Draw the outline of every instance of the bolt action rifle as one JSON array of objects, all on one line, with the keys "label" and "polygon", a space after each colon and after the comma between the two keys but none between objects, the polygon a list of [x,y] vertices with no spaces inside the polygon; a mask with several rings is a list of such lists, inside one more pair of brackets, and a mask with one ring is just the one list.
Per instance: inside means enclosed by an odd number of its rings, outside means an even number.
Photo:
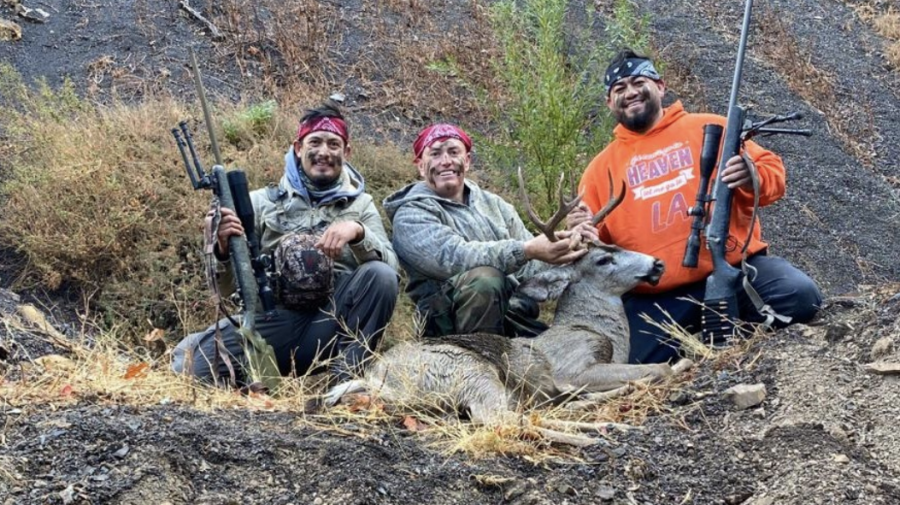
[{"label": "bolt action rifle", "polygon": [[[771,128],[770,124],[801,119],[800,113],[777,115],[756,123],[746,121],[746,109],[737,104],[752,10],[752,0],[746,0],[743,23],[729,102],[723,142],[723,127],[715,124],[705,125],[701,154],[699,187],[696,204],[687,212],[694,217],[683,261],[683,267],[697,268],[702,231],[711,256],[714,270],[707,279],[702,316],[702,334],[705,342],[723,342],[734,335],[738,312],[737,292],[743,285],[749,292],[752,288],[743,271],[731,265],[726,259],[733,191],[720,177],[728,160],[741,153],[744,142],[757,135],[789,134],[811,136],[810,130]],[[712,195],[707,193],[711,175],[717,163],[718,170]],[[758,201],[758,177],[753,173],[755,197]],[[762,307],[762,302],[754,291],[750,296],[758,306]],[[755,222],[757,202],[755,201],[750,233]],[[749,235],[743,250],[749,241]]]},{"label": "bolt action rifle", "polygon": [[[241,222],[245,235],[229,237],[229,254],[243,310],[243,316],[238,332],[242,336],[251,382],[262,385],[270,393],[275,393],[280,383],[281,377],[273,349],[255,329],[258,307],[261,303],[266,318],[275,314],[274,294],[268,283],[266,257],[260,254],[259,238],[255,230],[255,217],[249,194],[246,174],[240,170],[225,171],[216,139],[196,57],[191,48],[190,53],[195,83],[202,107],[216,163],[209,174],[205,173],[195,149],[186,121],[179,122],[179,127],[172,130],[192,185],[195,190],[211,189],[214,195],[213,204],[216,209],[220,206],[234,210]],[[192,156],[189,161],[186,147]]]}]

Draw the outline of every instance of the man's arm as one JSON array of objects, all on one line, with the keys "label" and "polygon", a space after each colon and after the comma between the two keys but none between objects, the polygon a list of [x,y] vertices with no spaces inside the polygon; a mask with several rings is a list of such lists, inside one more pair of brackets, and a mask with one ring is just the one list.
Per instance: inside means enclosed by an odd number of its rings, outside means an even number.
[{"label": "man's arm", "polygon": [[445,280],[457,274],[481,266],[491,266],[508,275],[516,272],[532,259],[555,263],[570,262],[582,256],[584,251],[571,251],[567,232],[556,242],[550,242],[544,235],[524,241],[514,238],[489,241],[471,241],[443,223],[436,214],[417,202],[411,202],[399,209],[394,217],[393,242],[397,254],[410,266],[426,276],[439,280]]},{"label": "man's arm", "polygon": [[386,263],[395,270],[399,270],[399,264],[395,252],[384,228],[383,221],[371,198],[361,213],[358,223],[363,227],[363,237],[359,241],[349,243],[350,247],[355,257],[360,264],[370,261],[380,260]]},{"label": "man's arm", "polygon": [[524,244],[521,240],[513,239],[495,241],[471,242],[441,221],[437,215],[415,202],[411,202],[398,209],[393,219],[393,245],[398,255],[408,264],[424,275],[439,280],[445,280],[459,273],[481,266],[492,266],[508,275],[515,272],[526,264]]},{"label": "man's arm", "polygon": [[[759,177],[760,187],[759,202],[760,206],[767,206],[781,199],[785,195],[786,183],[785,169],[781,157],[751,141],[745,143],[745,152],[756,166]],[[753,199],[753,192],[752,185],[744,185],[735,192],[736,203],[743,205],[752,205]]]}]

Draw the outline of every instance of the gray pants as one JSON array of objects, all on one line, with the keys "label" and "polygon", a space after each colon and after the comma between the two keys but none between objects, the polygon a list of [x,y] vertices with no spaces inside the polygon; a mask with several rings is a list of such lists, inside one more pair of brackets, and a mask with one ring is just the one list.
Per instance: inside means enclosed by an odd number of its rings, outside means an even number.
[{"label": "gray pants", "polygon": [[[337,276],[334,298],[323,308],[306,311],[296,311],[279,308],[275,316],[268,319],[261,315],[256,318],[256,330],[273,347],[282,375],[318,372],[324,361],[330,361],[329,368],[342,380],[360,372],[364,363],[376,346],[393,312],[398,293],[398,274],[390,267],[381,261],[372,261],[363,264],[352,273]],[[172,367],[175,372],[190,374],[205,380],[229,376],[227,366],[222,359],[215,356],[215,325],[202,332],[191,334],[181,341],[174,350]],[[226,318],[217,322],[226,351],[235,367],[239,381],[243,381],[244,352],[242,339],[232,324]],[[214,373],[213,362],[218,366]]]},{"label": "gray pants", "polygon": [[[644,320],[640,314],[645,314],[658,322],[665,322],[669,318],[690,332],[700,331],[702,306],[685,298],[700,301],[704,299],[706,284],[705,280],[658,294],[643,294],[629,293],[622,297],[630,328],[630,353],[629,362],[634,364],[667,362],[679,353],[674,343],[659,328]],[[822,294],[812,279],[782,258],[758,253],[748,259],[748,263],[757,269],[758,274],[751,284],[763,300],[778,313],[792,318],[792,323],[805,323],[813,319],[822,304]],[[761,322],[763,319],[744,290],[740,288],[738,295],[740,320],[748,322]],[[784,326],[776,321],[775,327]]]}]

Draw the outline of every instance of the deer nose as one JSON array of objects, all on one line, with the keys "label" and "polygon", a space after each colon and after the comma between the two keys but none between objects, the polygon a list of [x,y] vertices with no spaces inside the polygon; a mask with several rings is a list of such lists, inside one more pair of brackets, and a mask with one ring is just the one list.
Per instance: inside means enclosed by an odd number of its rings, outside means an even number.
[{"label": "deer nose", "polygon": [[664,273],[665,269],[665,264],[662,260],[658,259],[655,259],[653,264],[652,273],[655,275],[660,275]]}]

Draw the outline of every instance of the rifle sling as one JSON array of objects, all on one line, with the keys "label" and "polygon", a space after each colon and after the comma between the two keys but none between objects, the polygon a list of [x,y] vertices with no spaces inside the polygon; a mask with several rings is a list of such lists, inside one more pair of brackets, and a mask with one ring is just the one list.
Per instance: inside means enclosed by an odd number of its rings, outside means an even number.
[{"label": "rifle sling", "polygon": [[752,286],[751,281],[757,276],[757,269],[747,262],[747,253],[758,217],[760,186],[758,170],[752,159],[744,152],[742,156],[749,169],[753,188],[753,206],[748,234],[741,251],[741,256],[742,284],[745,291],[757,310],[765,319],[762,325],[769,329],[776,319],[786,325],[792,321],[790,317],[779,314],[772,309],[770,305],[766,304],[758,293]]},{"label": "rifle sling", "polygon": [[[216,269],[218,261],[215,255],[218,227],[221,220],[220,201],[215,197],[211,203],[212,218],[204,228],[204,256],[205,272],[208,285],[214,295],[219,313],[223,315],[235,326],[239,326],[230,316],[227,312],[218,286]],[[236,384],[236,374],[221,336],[220,326],[216,320],[214,324],[215,332],[215,348],[212,369],[217,371],[219,358],[224,363],[229,372],[230,381],[232,385]]]}]

